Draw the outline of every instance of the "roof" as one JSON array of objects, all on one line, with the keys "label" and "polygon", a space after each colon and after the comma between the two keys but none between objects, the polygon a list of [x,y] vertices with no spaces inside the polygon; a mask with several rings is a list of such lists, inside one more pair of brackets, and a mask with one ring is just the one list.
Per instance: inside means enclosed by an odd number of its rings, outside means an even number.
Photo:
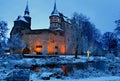
[{"label": "roof", "polygon": [[59,15],[59,13],[56,6],[56,1],[54,4],[54,8],[51,14],[52,15],[60,16]]},{"label": "roof", "polygon": [[27,2],[24,14],[24,16],[29,16],[29,12],[28,1]]},{"label": "roof", "polygon": [[31,30],[27,32],[24,33],[30,35],[32,34],[33,35],[37,34],[48,33],[48,34],[51,33],[55,35],[59,32],[62,36],[64,33],[63,32],[65,31],[55,31],[48,29],[37,29],[35,30]]},{"label": "roof", "polygon": [[23,15],[29,17],[31,16],[28,14]]},{"label": "roof", "polygon": [[64,30],[60,28],[58,28],[54,30],[58,31],[64,31]]},{"label": "roof", "polygon": [[29,12],[28,4],[28,0],[26,6],[25,11],[28,11]]},{"label": "roof", "polygon": [[22,21],[28,23],[26,19],[22,16],[18,16],[18,18],[14,21]]}]

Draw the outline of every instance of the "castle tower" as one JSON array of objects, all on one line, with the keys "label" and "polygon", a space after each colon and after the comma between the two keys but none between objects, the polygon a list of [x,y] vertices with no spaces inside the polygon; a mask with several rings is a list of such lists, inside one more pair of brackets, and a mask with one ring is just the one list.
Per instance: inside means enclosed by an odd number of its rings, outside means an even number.
[{"label": "castle tower", "polygon": [[31,30],[31,19],[29,10],[28,6],[28,2],[27,1],[26,7],[24,12],[24,16],[18,16],[18,18],[14,21],[14,25],[11,32],[10,33],[11,37],[13,35],[20,34],[21,35],[23,30]]},{"label": "castle tower", "polygon": [[29,25],[30,27],[31,25],[31,19],[29,9],[28,4],[28,0],[26,6],[24,13],[24,18],[28,21]]},{"label": "castle tower", "polygon": [[53,30],[57,29],[61,27],[61,21],[60,14],[57,9],[56,5],[56,1],[55,0],[54,7],[54,8],[52,12],[50,18],[49,16],[50,22],[50,29]]}]

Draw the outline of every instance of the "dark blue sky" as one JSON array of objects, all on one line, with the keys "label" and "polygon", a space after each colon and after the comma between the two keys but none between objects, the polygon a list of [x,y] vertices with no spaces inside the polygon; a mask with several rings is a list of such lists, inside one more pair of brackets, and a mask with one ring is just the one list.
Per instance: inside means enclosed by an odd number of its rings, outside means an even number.
[{"label": "dark blue sky", "polygon": [[[120,18],[120,0],[57,0],[57,7],[58,11],[62,12],[65,15],[69,17],[71,17],[74,11],[75,12],[82,13],[89,17],[91,22],[95,24],[98,29],[100,29],[102,33],[103,33],[107,31],[113,31],[113,30],[115,27],[116,26],[114,22],[115,20]],[[48,28],[49,26],[49,17],[53,9],[54,0],[29,0],[29,4],[30,14],[32,18],[32,29],[37,29]],[[25,8],[26,4],[26,0],[0,0],[0,19],[2,19],[8,22],[8,26],[10,30],[13,26],[13,22],[17,17],[19,15],[23,15]]]}]

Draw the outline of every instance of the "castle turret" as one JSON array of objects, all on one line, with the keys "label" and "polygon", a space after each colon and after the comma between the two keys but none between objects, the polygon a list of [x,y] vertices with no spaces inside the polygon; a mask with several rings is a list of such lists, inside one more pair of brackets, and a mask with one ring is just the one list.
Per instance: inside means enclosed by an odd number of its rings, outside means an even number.
[{"label": "castle turret", "polygon": [[14,21],[14,25],[11,32],[10,31],[10,35],[14,35],[20,33],[18,34],[22,34],[22,31],[25,30],[30,30],[31,28],[31,19],[29,10],[28,6],[28,2],[27,1],[26,7],[24,12],[24,16],[18,16],[18,18]]},{"label": "castle turret", "polygon": [[50,29],[53,30],[57,29],[61,27],[61,20],[60,15],[57,9],[56,5],[56,1],[55,0],[54,7],[54,8],[52,12],[50,18],[49,16],[50,22]]}]

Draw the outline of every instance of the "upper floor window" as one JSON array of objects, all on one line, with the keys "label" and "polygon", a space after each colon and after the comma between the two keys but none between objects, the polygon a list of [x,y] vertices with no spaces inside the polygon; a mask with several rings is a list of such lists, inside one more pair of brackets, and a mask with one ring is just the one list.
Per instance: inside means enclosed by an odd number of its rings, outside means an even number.
[{"label": "upper floor window", "polygon": [[52,20],[57,21],[57,17],[53,17],[55,18]]}]

